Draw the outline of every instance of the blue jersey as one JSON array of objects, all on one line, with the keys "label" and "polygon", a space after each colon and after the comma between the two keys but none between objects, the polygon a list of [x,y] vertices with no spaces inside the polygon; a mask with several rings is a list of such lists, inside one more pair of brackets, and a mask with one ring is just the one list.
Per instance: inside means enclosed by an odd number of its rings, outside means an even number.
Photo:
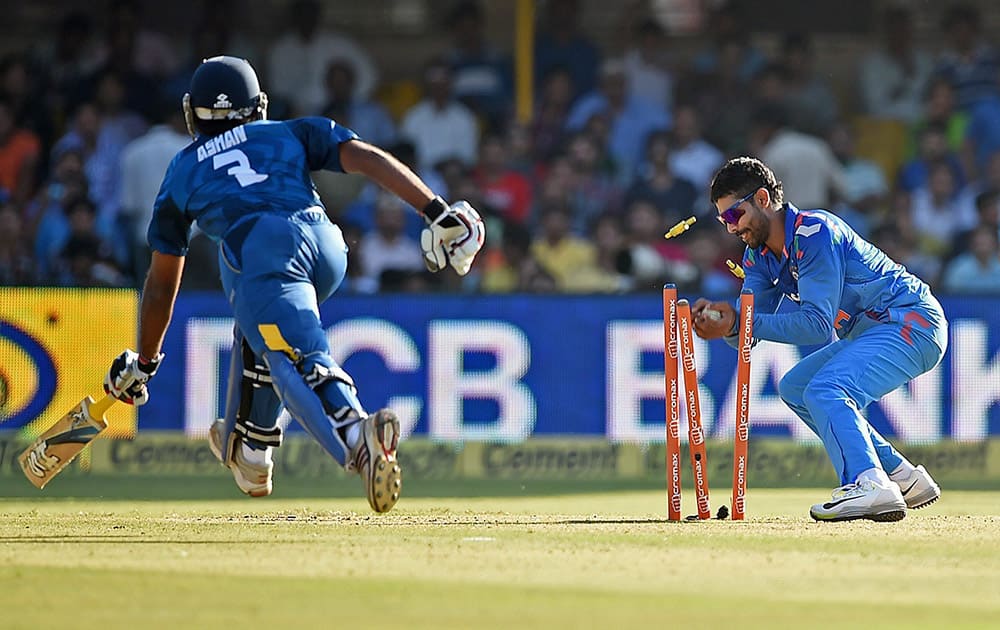
[{"label": "blue jersey", "polygon": [[248,215],[267,214],[290,215],[300,210],[323,205],[310,177],[310,171],[323,170],[343,172],[339,157],[339,144],[358,137],[353,131],[326,118],[311,117],[284,121],[259,121],[246,124],[212,137],[200,137],[176,155],[169,166],[154,205],[153,215],[147,234],[149,245],[154,251],[177,256],[186,255],[191,227],[194,222],[213,240],[218,241],[235,224]]},{"label": "blue jersey", "polygon": [[[755,295],[754,338],[798,345],[820,344],[830,341],[832,328],[840,338],[854,338],[878,322],[899,322],[906,328],[905,338],[914,322],[922,328],[938,327],[945,321],[940,306],[927,285],[862,238],[837,216],[822,210],[802,211],[787,203],[785,209],[785,236],[783,252],[771,252],[765,244],[756,249],[746,248],[743,260],[745,274],[744,287],[752,289]],[[791,313],[774,314],[783,296],[799,304],[798,310]]]}]

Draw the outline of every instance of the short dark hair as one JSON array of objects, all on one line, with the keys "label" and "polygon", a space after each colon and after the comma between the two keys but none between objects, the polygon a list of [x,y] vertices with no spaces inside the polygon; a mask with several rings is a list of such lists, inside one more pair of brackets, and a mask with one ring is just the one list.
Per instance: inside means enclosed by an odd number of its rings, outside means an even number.
[{"label": "short dark hair", "polygon": [[744,156],[730,159],[723,165],[715,175],[710,186],[710,200],[714,203],[719,199],[728,195],[743,197],[762,187],[768,190],[773,204],[782,205],[784,201],[782,184],[770,168],[757,158]]},{"label": "short dark hair", "polygon": [[1000,198],[1000,191],[993,189],[988,189],[976,195],[975,200],[976,209],[981,212],[989,208],[990,204],[995,204],[998,198]]}]

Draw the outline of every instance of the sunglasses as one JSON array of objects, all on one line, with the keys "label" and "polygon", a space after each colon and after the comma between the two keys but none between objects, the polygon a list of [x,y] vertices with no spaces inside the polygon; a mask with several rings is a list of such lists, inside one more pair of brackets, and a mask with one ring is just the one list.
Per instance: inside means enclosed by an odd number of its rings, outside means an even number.
[{"label": "sunglasses", "polygon": [[740,206],[752,198],[759,188],[752,191],[748,194],[734,203],[724,211],[718,214],[716,218],[721,224],[737,225],[742,216],[745,214],[745,210],[741,209]]}]

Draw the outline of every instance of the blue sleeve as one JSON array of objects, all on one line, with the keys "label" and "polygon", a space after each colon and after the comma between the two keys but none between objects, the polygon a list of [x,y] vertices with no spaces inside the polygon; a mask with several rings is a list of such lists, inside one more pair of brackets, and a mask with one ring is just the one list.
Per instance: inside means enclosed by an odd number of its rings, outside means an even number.
[{"label": "blue sleeve", "polygon": [[[773,314],[779,307],[782,296],[781,292],[773,283],[763,264],[748,265],[749,248],[744,254],[742,266],[746,274],[741,288],[753,290],[754,297],[755,326],[760,313]],[[727,344],[735,348],[738,344],[738,331],[724,338]],[[734,300],[733,306],[739,314],[739,297]],[[754,334],[755,340],[760,338],[755,327]]]},{"label": "blue sleeve", "polygon": [[285,122],[292,132],[301,143],[306,153],[308,166],[311,171],[325,170],[339,172],[343,172],[339,154],[339,147],[341,143],[358,138],[357,134],[349,128],[339,125],[331,119],[320,117],[307,117],[292,120]]},{"label": "blue sleeve", "polygon": [[187,253],[192,222],[178,205],[170,191],[171,176],[174,170],[172,163],[165,176],[160,190],[154,203],[153,213],[147,232],[147,241],[152,250],[162,253],[177,256],[186,256]]},{"label": "blue sleeve", "polygon": [[607,102],[605,98],[599,94],[592,92],[581,97],[568,113],[564,126],[567,130],[574,131],[582,129],[591,118],[596,114],[605,110],[607,106]]},{"label": "blue sleeve", "polygon": [[[751,266],[747,265],[747,257],[745,253],[743,263],[745,274],[742,289],[752,289],[754,296],[754,306],[757,313],[773,314],[778,308],[782,295],[769,276],[764,265],[760,264]],[[738,305],[738,297],[735,303]]]},{"label": "blue sleeve", "polygon": [[798,345],[815,345],[829,342],[832,336],[835,317],[841,300],[845,274],[845,256],[840,235],[835,232],[836,228],[820,219],[813,219],[808,223],[798,225],[790,255],[796,256],[798,271],[799,310],[790,313],[774,314],[763,314],[759,308],[754,318],[754,336],[759,339]]}]

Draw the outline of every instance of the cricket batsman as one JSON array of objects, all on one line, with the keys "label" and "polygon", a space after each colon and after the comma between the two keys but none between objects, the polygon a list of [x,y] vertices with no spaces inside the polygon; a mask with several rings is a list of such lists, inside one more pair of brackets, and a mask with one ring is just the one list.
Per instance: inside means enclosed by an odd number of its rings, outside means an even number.
[{"label": "cricket batsman", "polygon": [[[907,508],[918,509],[939,499],[940,489],[923,466],[914,466],[868,423],[862,412],[869,404],[936,366],[947,347],[947,324],[942,308],[927,285],[854,232],[845,222],[826,210],[800,210],[783,199],[782,185],[768,166],[756,158],[738,157],[724,164],[711,182],[710,197],[722,224],[746,244],[743,260],[744,286],[753,290],[756,307],[752,325],[755,339],[798,345],[829,344],[804,358],[780,380],[780,398],[820,437],[842,485],[833,491],[831,500],[811,506],[810,515],[820,521],[872,520],[888,522],[904,519]],[[724,338],[734,346],[737,336],[736,309],[728,302],[710,302],[702,297],[693,306],[695,332],[704,339]],[[799,307],[788,313],[775,313],[783,296]],[[721,313],[721,318],[709,317],[709,309]]]},{"label": "cricket batsman", "polygon": [[330,221],[309,175],[319,169],[365,175],[418,209],[428,224],[420,239],[427,267],[436,272],[448,265],[464,276],[484,242],[484,223],[467,201],[449,205],[392,155],[359,139],[353,131],[327,118],[311,117],[280,122],[266,120],[267,98],[250,63],[242,59],[222,56],[206,59],[195,71],[182,106],[193,142],[175,156],[161,184],[147,236],[153,255],[141,298],[138,353],[128,349],[115,359],[105,380],[105,390],[123,402],[140,405],[148,401],[147,383],[164,359],[161,349],[177,294],[193,223],[217,242],[222,284],[236,320],[224,418],[215,422],[210,431],[210,447],[223,464],[230,468],[240,490],[253,497],[272,493],[273,449],[281,445],[283,431],[276,421],[283,406],[344,469],[360,473],[371,509],[385,513],[397,503],[403,477],[395,455],[401,427],[395,413],[386,408],[369,415],[361,405],[353,378],[333,360],[319,316],[319,306],[336,291],[346,273],[347,248],[340,229]]}]

